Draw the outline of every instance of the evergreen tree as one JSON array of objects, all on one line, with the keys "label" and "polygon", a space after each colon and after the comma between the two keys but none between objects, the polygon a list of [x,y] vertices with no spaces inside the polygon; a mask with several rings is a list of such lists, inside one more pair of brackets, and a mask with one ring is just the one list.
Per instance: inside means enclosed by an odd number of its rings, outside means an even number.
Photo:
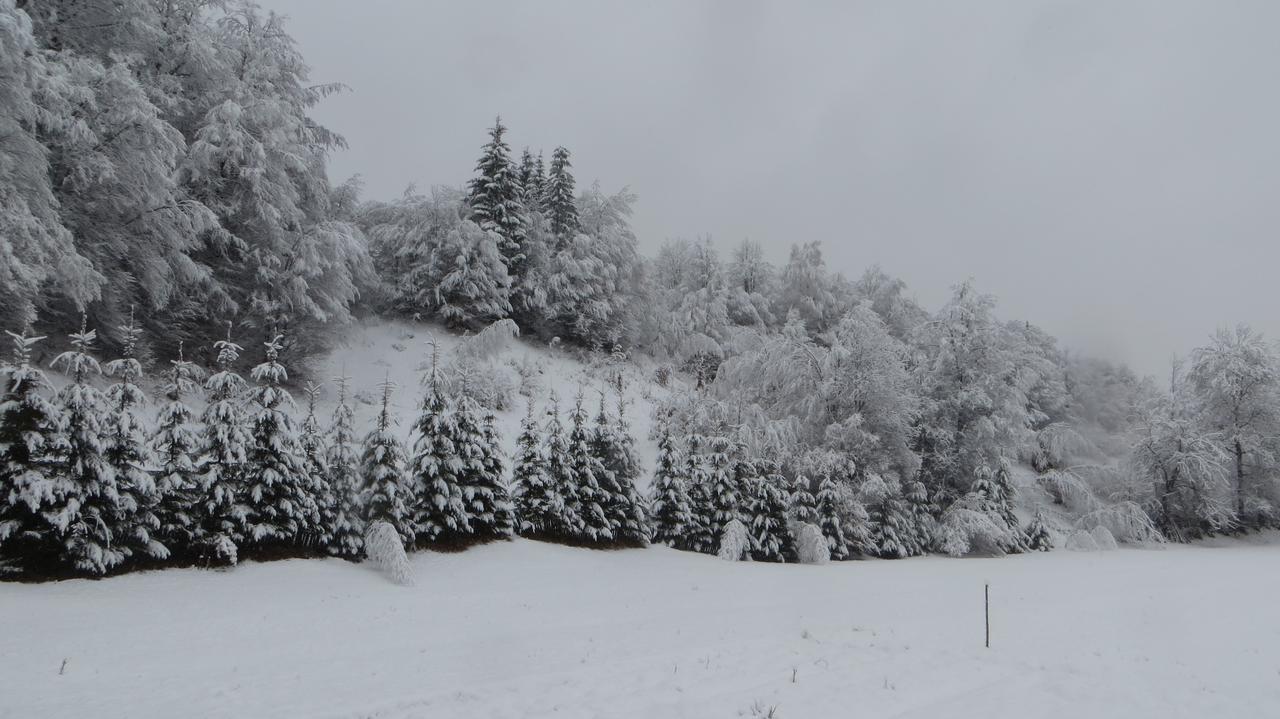
[{"label": "evergreen tree", "polygon": [[[709,554],[716,554],[718,547],[721,527],[716,523],[716,506],[715,497],[712,492],[712,470],[709,464],[709,459],[701,453],[702,439],[694,433],[687,439],[688,449],[686,453],[685,474],[690,502],[690,523],[683,542],[678,548]],[[727,455],[723,455],[723,460],[727,462]]]},{"label": "evergreen tree", "polygon": [[1009,531],[1010,540],[1001,544],[1000,550],[1016,554],[1022,550],[1020,528],[1012,509],[1008,491],[1012,491],[1009,482],[1009,469],[1007,461],[1002,458],[999,468],[995,474],[985,464],[978,467],[969,493],[976,499],[976,506],[989,516],[993,522]]},{"label": "evergreen tree", "polygon": [[921,554],[923,549],[918,542],[909,508],[904,500],[894,491],[889,491],[878,501],[873,504],[870,511],[870,521],[872,530],[871,541],[876,556],[889,559],[904,558]]},{"label": "evergreen tree", "polygon": [[784,562],[794,557],[794,549],[787,523],[787,495],[783,489],[785,479],[773,472],[748,480],[746,487],[748,494],[745,513],[752,542],[751,556],[756,561]]},{"label": "evergreen tree", "polygon": [[508,316],[512,309],[510,299],[512,279],[499,251],[499,238],[495,231],[483,228],[472,221],[465,220],[449,232],[431,254],[429,275],[432,279],[428,304],[450,327],[462,329],[480,327]]},{"label": "evergreen tree", "polygon": [[208,402],[202,416],[204,428],[201,454],[197,463],[202,497],[200,537],[206,561],[228,562],[234,564],[238,559],[238,545],[243,542],[247,524],[243,496],[249,449],[252,440],[241,405],[248,385],[233,369],[242,348],[231,341],[229,334],[227,339],[216,342],[218,370],[207,379],[205,385]]},{"label": "evergreen tree", "polygon": [[382,395],[381,408],[374,427],[364,439],[360,469],[362,488],[360,497],[366,526],[379,522],[385,522],[395,529],[402,543],[407,546],[413,543],[415,538],[414,523],[410,507],[414,505],[414,485],[404,472],[404,452],[400,442],[391,429],[392,421],[389,412],[390,395],[395,385],[386,379],[381,385]]},{"label": "evergreen tree", "polygon": [[484,147],[476,166],[477,176],[470,181],[468,202],[473,220],[483,229],[494,231],[503,239],[499,249],[507,269],[514,277],[523,277],[523,247],[526,221],[521,211],[519,181],[509,155],[509,147],[503,137],[507,129],[498,118],[489,132],[490,140]]},{"label": "evergreen tree", "polygon": [[546,191],[548,178],[543,156],[541,150],[534,161],[533,176],[537,191],[536,196],[529,198],[533,208],[544,214],[547,214]]},{"label": "evergreen tree", "polygon": [[31,363],[31,351],[43,337],[27,336],[25,331],[21,334],[7,332],[13,344],[13,360],[3,368],[3,393],[0,397],[0,572],[15,571],[46,574],[53,571],[62,553],[63,509],[76,495],[76,488],[65,474],[59,471],[55,461],[64,450],[64,439],[58,434],[63,421],[60,409],[43,394],[51,389],[45,373]]},{"label": "evergreen tree", "polygon": [[524,503],[531,510],[526,520],[532,524],[535,531],[550,537],[566,540],[577,540],[583,535],[583,521],[578,512],[579,496],[570,449],[560,416],[558,398],[553,391],[551,396],[544,433],[545,445],[543,456],[546,463],[546,490],[539,490],[534,484],[527,485]]},{"label": "evergreen tree", "polygon": [[650,533],[649,523],[643,498],[635,486],[641,470],[634,446],[634,440],[625,421],[625,405],[620,393],[616,420],[609,418],[602,394],[591,443],[593,454],[603,468],[599,483],[606,496],[603,506],[616,541],[635,544],[642,546],[648,544]]},{"label": "evergreen tree", "polygon": [[611,542],[619,540],[620,524],[605,510],[610,504],[612,479],[593,448],[593,434],[587,424],[588,420],[583,404],[583,395],[579,391],[571,417],[571,424],[567,442],[567,448],[569,464],[568,470],[574,486],[575,512],[580,520],[579,531],[581,539],[594,542]]},{"label": "evergreen tree", "polygon": [[299,437],[287,409],[293,406],[293,399],[281,385],[287,380],[287,370],[278,360],[282,337],[278,336],[265,343],[266,359],[252,370],[252,377],[259,384],[250,395],[256,411],[253,423],[251,448],[248,456],[244,499],[247,509],[248,538],[259,548],[281,547],[301,540],[306,533],[316,530],[317,506],[299,444]]},{"label": "evergreen tree", "polygon": [[688,540],[686,533],[693,528],[693,518],[688,490],[685,483],[687,467],[682,465],[668,419],[661,424],[658,446],[658,455],[652,482],[652,493],[653,541],[673,547],[684,547]]},{"label": "evergreen tree", "polygon": [[471,533],[464,479],[460,473],[457,421],[443,392],[438,371],[438,354],[434,342],[427,391],[414,431],[416,436],[408,472],[416,497],[413,507],[413,523],[418,542],[455,542]]},{"label": "evergreen tree", "polygon": [[709,471],[708,482],[711,512],[710,532],[715,538],[715,551],[718,551],[719,541],[723,534],[726,526],[733,520],[741,520],[741,479],[748,476],[747,466],[750,462],[746,458],[734,459],[735,447],[731,441],[723,437],[716,437],[711,440],[708,458]]},{"label": "evergreen tree", "polygon": [[516,453],[513,464],[513,477],[514,497],[519,533],[523,535],[549,534],[548,528],[555,525],[564,512],[564,499],[555,492],[548,473],[547,462],[544,456],[540,430],[534,415],[533,402],[529,401],[526,414],[521,426],[521,432],[517,440]]},{"label": "evergreen tree", "polygon": [[464,391],[458,401],[454,416],[456,461],[459,465],[459,479],[462,486],[469,536],[477,539],[506,538],[514,531],[514,512],[510,498],[502,480],[503,470],[494,418],[490,413],[481,420],[479,403]]},{"label": "evergreen tree", "polygon": [[828,469],[823,471],[820,477],[816,498],[818,518],[818,525],[828,542],[831,558],[837,560],[849,559],[854,551],[845,533],[845,524],[840,512],[840,503],[835,484]]},{"label": "evergreen tree", "polygon": [[518,181],[520,189],[520,198],[523,205],[529,212],[540,212],[543,192],[543,170],[530,151],[527,146],[523,151],[518,172]]},{"label": "evergreen tree", "polygon": [[790,500],[790,513],[792,518],[800,522],[812,524],[817,524],[818,516],[816,499],[810,487],[810,479],[806,476],[800,473],[792,484]]},{"label": "evergreen tree", "polygon": [[97,332],[86,329],[83,320],[80,331],[70,336],[72,349],[56,357],[52,366],[62,369],[73,380],[57,394],[63,418],[62,435],[64,444],[58,460],[58,469],[69,481],[73,489],[58,509],[59,523],[64,532],[63,561],[79,571],[99,575],[122,564],[130,555],[129,547],[119,541],[126,532],[127,517],[121,499],[115,471],[105,456],[106,445],[102,426],[105,413],[105,397],[91,383],[90,378],[101,373],[100,365],[92,355]]},{"label": "evergreen tree", "polygon": [[316,413],[316,403],[321,387],[310,381],[305,388],[307,399],[307,415],[302,423],[299,438],[299,447],[303,462],[306,489],[317,508],[312,518],[310,537],[318,547],[331,547],[340,505],[330,482],[331,470],[328,464],[328,453]]},{"label": "evergreen tree", "polygon": [[364,527],[359,506],[360,475],[355,446],[353,412],[347,395],[348,377],[342,375],[334,380],[338,388],[338,396],[329,433],[330,437],[326,455],[326,462],[329,472],[329,485],[334,496],[334,514],[328,537],[328,551],[332,554],[347,558],[358,557],[363,550]]},{"label": "evergreen tree", "polygon": [[1041,511],[1038,510],[1030,523],[1023,532],[1027,549],[1031,551],[1050,551],[1054,548],[1052,537],[1044,521]]},{"label": "evergreen tree", "polygon": [[134,355],[141,331],[131,317],[128,324],[119,329],[123,338],[123,357],[107,363],[104,368],[107,375],[119,378],[108,389],[106,395],[109,408],[103,426],[106,459],[116,474],[119,502],[117,507],[120,536],[116,539],[135,554],[143,554],[160,559],[168,558],[170,551],[157,537],[161,524],[157,511],[161,496],[150,470],[152,461],[141,420],[136,409],[145,402],[145,395],[137,383],[142,375],[142,366]]},{"label": "evergreen tree", "polygon": [[549,172],[544,189],[544,202],[551,226],[551,230],[557,241],[557,250],[563,249],[568,240],[579,232],[580,225],[576,203],[575,181],[572,174],[568,150],[561,145],[553,151]]},{"label": "evergreen tree", "polygon": [[914,534],[915,543],[921,548],[921,554],[925,554],[933,548],[936,522],[932,506],[929,501],[927,489],[922,482],[917,480],[907,483],[904,493],[904,497],[911,519],[910,527]]},{"label": "evergreen tree", "polygon": [[150,447],[158,467],[156,485],[160,500],[156,513],[160,524],[157,536],[172,552],[180,554],[190,551],[196,539],[199,519],[200,483],[196,468],[199,438],[193,424],[194,414],[183,397],[196,391],[196,366],[184,359],[182,346],[180,342],[177,359],[170,361],[170,369],[165,375],[163,393],[167,401],[160,411],[157,430]]}]

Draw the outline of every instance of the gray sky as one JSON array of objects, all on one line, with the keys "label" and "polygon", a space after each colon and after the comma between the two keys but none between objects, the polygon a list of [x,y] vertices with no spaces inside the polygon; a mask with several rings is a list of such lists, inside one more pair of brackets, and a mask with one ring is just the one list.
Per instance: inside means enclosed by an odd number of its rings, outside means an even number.
[{"label": "gray sky", "polygon": [[353,91],[325,101],[315,115],[348,138],[351,148],[333,158],[333,177],[363,174],[368,197],[392,198],[408,185],[459,184],[469,178],[487,126],[501,112],[514,149],[570,147],[580,186],[597,179],[607,191],[627,185],[640,196],[634,224],[647,253],[667,238],[710,234],[724,251],[746,236],[762,242],[780,262],[792,242],[820,239],[831,267],[853,277],[875,262],[907,281],[922,304],[936,310],[955,283],[971,275],[981,290],[998,295],[1002,317],[1032,320],[1055,334],[1070,348],[1131,363],[1139,371],[1164,374],[1169,357],[1199,344],[1219,325],[1246,321],[1273,338],[1280,337],[1279,303],[1280,153],[1280,2],[1064,2],[1037,0],[962,2],[487,2],[432,3],[409,0],[259,0],[285,15],[318,80],[345,82]]}]

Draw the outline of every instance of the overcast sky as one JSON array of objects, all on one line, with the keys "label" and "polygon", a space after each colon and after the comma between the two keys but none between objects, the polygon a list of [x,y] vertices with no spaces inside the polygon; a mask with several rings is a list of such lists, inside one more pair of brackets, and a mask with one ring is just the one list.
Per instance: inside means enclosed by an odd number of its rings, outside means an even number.
[{"label": "overcast sky", "polygon": [[500,112],[515,151],[569,146],[581,187],[597,179],[607,191],[628,186],[640,196],[633,224],[647,253],[667,238],[710,235],[724,251],[746,236],[759,241],[781,262],[792,242],[820,239],[831,267],[853,277],[874,263],[905,279],[920,302],[935,310],[966,276],[1000,299],[1000,315],[1039,323],[1072,349],[1129,362],[1142,372],[1165,374],[1169,358],[1202,342],[1216,326],[1246,321],[1273,338],[1280,336],[1280,139],[1280,2],[1049,2],[659,2],[427,2],[408,0],[258,0],[285,15],[317,81],[340,81],[353,88],[316,109],[317,118],[348,137],[350,149],[334,157],[332,176],[363,175],[367,197],[395,197],[408,185],[460,184],[469,178],[487,127]]}]

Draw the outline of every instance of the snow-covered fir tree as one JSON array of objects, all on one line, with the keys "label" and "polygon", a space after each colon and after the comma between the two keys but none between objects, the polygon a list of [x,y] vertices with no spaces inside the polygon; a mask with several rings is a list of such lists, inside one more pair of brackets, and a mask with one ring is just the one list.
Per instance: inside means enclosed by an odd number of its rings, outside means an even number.
[{"label": "snow-covered fir tree", "polygon": [[[711,458],[702,453],[703,440],[698,434],[690,434],[687,439],[684,475],[689,496],[690,522],[683,543],[677,548],[708,554],[716,554],[721,526],[716,523],[716,504],[713,492]],[[722,455],[721,460],[727,463],[728,455]]]},{"label": "snow-covered fir tree", "polygon": [[471,534],[465,480],[462,474],[456,417],[444,392],[438,366],[438,351],[433,341],[426,392],[418,418],[415,423],[413,451],[407,472],[414,488],[415,501],[412,506],[414,529],[418,542],[457,542]]},{"label": "snow-covered fir tree", "polygon": [[658,454],[652,480],[651,501],[653,541],[673,547],[682,548],[688,544],[687,532],[692,529],[693,521],[689,495],[686,485],[686,467],[680,455],[668,417],[662,423],[659,431]]},{"label": "snow-covered fir tree", "polygon": [[1013,512],[1008,492],[1012,490],[1009,478],[1009,469],[1007,461],[1002,458],[996,473],[985,465],[979,466],[969,494],[974,498],[973,507],[985,513],[1007,533],[1008,541],[1002,543],[1001,550],[1008,552],[1021,552],[1021,534],[1019,524]]},{"label": "snow-covered fir tree", "polygon": [[509,147],[504,138],[507,129],[498,118],[489,132],[490,140],[483,148],[475,169],[478,174],[468,183],[470,216],[482,229],[495,231],[501,239],[499,250],[506,269],[515,277],[523,276],[523,246],[526,220],[523,216],[517,172],[511,161]]},{"label": "snow-covered fir tree", "polygon": [[790,532],[787,525],[788,497],[784,488],[785,478],[773,471],[767,471],[761,476],[749,479],[745,487],[748,494],[743,515],[747,521],[752,543],[751,554],[755,561],[785,562],[794,558],[794,549]]},{"label": "snow-covered fir tree", "polygon": [[564,500],[554,491],[548,471],[541,433],[534,411],[534,405],[531,399],[527,405],[526,412],[517,441],[512,470],[513,493],[519,533],[528,537],[548,533],[547,528],[555,524],[557,518],[563,516]]},{"label": "snow-covered fir tree", "polygon": [[578,233],[580,226],[576,202],[575,180],[571,172],[569,151],[560,145],[553,151],[548,175],[544,184],[543,203],[551,225],[551,230],[558,243],[556,249],[562,249],[570,238]]},{"label": "snow-covered fir tree", "polygon": [[1053,539],[1044,520],[1042,511],[1038,509],[1033,518],[1023,532],[1025,545],[1029,551],[1050,551],[1054,548]]},{"label": "snow-covered fir tree", "polygon": [[363,549],[364,524],[361,516],[359,496],[361,482],[354,430],[354,418],[348,395],[349,378],[344,375],[334,378],[338,392],[330,427],[325,459],[329,474],[329,485],[334,498],[332,522],[329,526],[327,549],[332,554],[347,558],[359,557]]},{"label": "snow-covered fir tree", "polygon": [[202,414],[203,436],[197,467],[199,472],[201,499],[199,536],[202,554],[206,562],[237,563],[239,546],[243,541],[247,525],[247,511],[243,500],[249,450],[253,441],[242,407],[248,384],[233,370],[242,349],[228,337],[215,343],[218,371],[206,378],[205,387],[208,402]]},{"label": "snow-covered fir tree", "polygon": [[117,510],[121,522],[116,541],[129,548],[134,555],[166,559],[172,551],[157,537],[161,522],[157,513],[161,498],[153,473],[152,459],[145,436],[147,432],[137,411],[147,400],[138,382],[142,375],[142,367],[135,355],[137,343],[141,334],[131,314],[128,324],[119,328],[123,343],[123,356],[104,365],[105,374],[118,379],[106,391],[108,409],[103,422],[104,454],[116,475],[119,504]]},{"label": "snow-covered fir tree", "polygon": [[511,313],[510,291],[512,279],[499,251],[501,238],[495,230],[487,229],[469,220],[464,220],[451,230],[431,254],[429,274],[432,280],[428,304],[449,326],[460,329],[474,329],[506,317]]},{"label": "snow-covered fir tree", "polygon": [[200,446],[200,440],[193,422],[195,415],[183,398],[197,392],[197,367],[185,358],[180,342],[177,357],[170,361],[170,368],[164,375],[162,391],[166,401],[160,410],[157,429],[151,443],[151,452],[157,467],[155,480],[160,499],[156,512],[160,525],[156,535],[174,555],[182,556],[192,551],[198,533],[201,493],[196,461]]},{"label": "snow-covered fir tree", "polygon": [[56,469],[67,478],[71,490],[56,507],[59,527],[64,533],[63,563],[79,572],[100,575],[121,565],[130,555],[130,548],[122,541],[131,518],[121,499],[115,470],[107,460],[102,424],[106,413],[106,400],[90,380],[101,373],[100,365],[93,355],[96,332],[87,329],[82,320],[81,331],[70,335],[72,349],[56,357],[52,365],[67,374],[72,380],[60,390],[57,397],[63,420],[61,431],[63,442]]},{"label": "snow-covered fir tree", "polygon": [[625,404],[619,392],[617,415],[612,417],[608,414],[602,393],[591,442],[593,454],[603,469],[598,482],[606,496],[602,505],[614,534],[615,541],[643,546],[649,542],[651,532],[644,499],[635,486],[641,472],[640,462],[635,450],[634,441],[625,418]]},{"label": "snow-covered fir tree", "polygon": [[316,404],[321,388],[318,383],[308,382],[304,389],[307,399],[307,414],[301,425],[299,436],[299,449],[302,457],[306,480],[305,487],[316,507],[309,533],[305,535],[308,542],[320,547],[332,546],[334,528],[339,510],[338,500],[331,486],[331,471],[328,465],[328,454],[324,436],[316,414]]},{"label": "snow-covered fir tree", "polygon": [[823,470],[820,475],[816,497],[818,526],[827,539],[831,558],[835,560],[848,559],[855,553],[845,531],[845,523],[841,515],[840,501],[835,483],[829,470]]},{"label": "snow-covered fir tree", "polygon": [[789,500],[790,516],[797,521],[815,525],[818,521],[817,502],[812,490],[810,479],[803,474],[798,474],[792,483]]},{"label": "snow-covered fir tree", "polygon": [[50,574],[55,571],[62,553],[64,507],[76,495],[76,488],[65,473],[58,471],[57,461],[64,450],[64,439],[59,433],[63,423],[61,410],[45,396],[51,389],[47,377],[31,360],[32,350],[42,338],[24,333],[6,332],[13,345],[12,358],[0,371],[3,384],[0,400],[0,573]]},{"label": "snow-covered fir tree", "polygon": [[574,509],[579,521],[579,538],[586,541],[606,543],[619,540],[620,523],[606,511],[612,499],[612,479],[593,447],[593,435],[584,405],[584,397],[580,390],[570,417],[570,430],[567,438],[568,472],[574,487]]},{"label": "snow-covered fir tree", "polygon": [[258,550],[296,545],[307,533],[317,530],[318,508],[311,484],[313,478],[309,473],[299,445],[299,437],[289,412],[295,402],[282,384],[287,380],[287,370],[279,361],[282,337],[278,336],[265,343],[266,360],[253,368],[252,377],[258,383],[251,393],[253,413],[250,449],[244,479],[244,501],[247,513],[247,537]]},{"label": "snow-covered fir tree", "polygon": [[720,436],[710,439],[707,459],[708,471],[707,485],[710,502],[710,533],[716,538],[717,544],[724,531],[725,527],[732,521],[741,519],[742,498],[740,489],[742,480],[749,476],[755,476],[747,471],[748,458],[737,456],[739,449],[729,438]]},{"label": "snow-covered fir tree", "polygon": [[[578,514],[578,493],[566,434],[560,415],[558,396],[553,392],[546,412],[547,418],[542,434],[543,442],[541,457],[544,463],[543,474],[528,473],[521,489],[520,518],[523,526],[527,526],[532,534],[560,540],[578,540],[582,533],[582,521]],[[530,419],[523,441],[529,441],[536,431]]]},{"label": "snow-covered fir tree", "polygon": [[359,504],[363,509],[363,519],[367,527],[378,522],[385,522],[395,529],[402,543],[407,546],[415,541],[415,528],[411,507],[415,504],[414,485],[405,472],[405,460],[403,447],[392,429],[392,419],[389,411],[390,397],[395,385],[388,380],[381,383],[382,396],[380,409],[373,428],[366,436],[363,442],[360,466],[361,491]]},{"label": "snow-covered fir tree", "polygon": [[513,533],[515,521],[513,506],[503,480],[503,469],[493,415],[481,416],[482,409],[473,397],[466,393],[465,389],[457,402],[453,417],[454,439],[453,443],[458,470],[458,479],[461,484],[469,538],[479,540],[508,537]]},{"label": "snow-covered fir tree", "polygon": [[[878,485],[878,489],[870,499],[868,508],[871,530],[871,541],[874,555],[888,559],[898,559],[922,554],[924,549],[918,540],[918,534],[915,528],[911,510],[896,484],[889,486],[877,476],[873,481]],[[868,493],[864,484],[863,493]]]},{"label": "snow-covered fir tree", "polygon": [[906,482],[903,495],[912,519],[911,527],[915,535],[915,541],[922,549],[922,553],[927,553],[935,547],[936,521],[933,508],[929,500],[927,489],[923,483],[917,480]]}]

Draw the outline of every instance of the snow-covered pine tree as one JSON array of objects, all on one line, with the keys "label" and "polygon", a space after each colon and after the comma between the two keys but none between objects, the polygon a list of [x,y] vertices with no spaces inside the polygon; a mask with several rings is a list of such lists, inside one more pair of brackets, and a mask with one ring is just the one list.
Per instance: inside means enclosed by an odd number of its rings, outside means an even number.
[{"label": "snow-covered pine tree", "polygon": [[1020,526],[1013,512],[1008,492],[1012,490],[1009,478],[1010,474],[1008,463],[1002,456],[998,470],[994,474],[986,464],[978,466],[969,494],[974,498],[974,505],[989,516],[992,521],[1006,530],[1009,540],[1001,544],[1000,549],[1006,552],[1017,553],[1022,551]]},{"label": "snow-covered pine tree", "polygon": [[1025,545],[1029,551],[1050,551],[1054,548],[1053,539],[1044,521],[1041,510],[1037,510],[1032,520],[1023,532]]},{"label": "snow-covered pine tree", "polygon": [[572,461],[564,427],[560,417],[558,396],[553,391],[547,411],[542,456],[545,466],[545,483],[541,485],[530,483],[524,484],[522,506],[528,513],[522,516],[522,521],[528,524],[534,534],[556,539],[577,541],[582,533],[582,520],[578,514],[578,496]]},{"label": "snow-covered pine tree", "polygon": [[315,504],[315,513],[311,520],[311,528],[306,536],[308,544],[312,544],[318,548],[326,548],[332,545],[332,538],[339,511],[339,503],[330,483],[331,471],[328,465],[328,452],[316,413],[316,404],[322,386],[314,382],[308,382],[304,389],[307,399],[307,414],[301,426],[299,437],[299,446],[306,478],[305,487]]},{"label": "snow-covered pine tree", "polygon": [[741,482],[748,476],[747,467],[750,458],[742,457],[734,458],[739,450],[732,441],[725,437],[714,437],[709,441],[708,466],[708,486],[711,505],[711,532],[716,539],[715,552],[726,527],[732,520],[741,520]]},{"label": "snow-covered pine tree", "polygon": [[585,398],[580,390],[575,401],[567,443],[570,475],[574,486],[575,512],[580,520],[579,538],[589,542],[611,543],[619,540],[620,524],[605,510],[611,499],[612,479],[593,448],[593,433],[588,426],[588,417],[583,403]]},{"label": "snow-covered pine tree", "polygon": [[512,279],[499,251],[500,237],[495,230],[485,228],[469,220],[464,220],[449,232],[431,254],[429,275],[435,283],[430,292],[430,305],[450,327],[462,329],[474,329],[507,317],[511,312],[510,291]]},{"label": "snow-covered pine tree", "polygon": [[525,147],[522,154],[518,172],[518,182],[520,190],[520,201],[528,212],[541,212],[543,190],[542,183],[543,177],[529,148]]},{"label": "snow-covered pine tree", "polygon": [[547,210],[546,197],[547,173],[542,151],[540,151],[534,161],[533,174],[538,191],[537,197],[528,198],[532,208],[546,215]]},{"label": "snow-covered pine tree", "polygon": [[198,533],[200,485],[195,464],[200,440],[193,424],[194,414],[183,398],[197,390],[195,365],[184,358],[182,344],[179,343],[177,358],[171,361],[169,371],[165,373],[163,393],[167,401],[160,410],[157,430],[151,444],[151,452],[157,465],[156,484],[160,500],[156,510],[160,525],[156,535],[174,555],[185,556],[191,552]]},{"label": "snow-covered pine tree", "polygon": [[832,560],[841,560],[850,558],[854,552],[844,531],[845,525],[840,510],[840,501],[836,490],[836,486],[828,469],[822,469],[819,479],[818,490],[815,498],[817,503],[818,525],[827,539]]},{"label": "snow-covered pine tree", "polygon": [[651,532],[644,500],[635,486],[642,469],[634,447],[634,440],[625,419],[625,404],[620,393],[616,419],[607,414],[603,393],[591,441],[592,451],[603,468],[599,483],[606,496],[603,507],[611,526],[615,527],[615,542],[647,546]]},{"label": "snow-covered pine tree", "polygon": [[553,491],[543,450],[541,434],[534,412],[534,405],[530,399],[517,441],[512,473],[512,482],[518,531],[521,535],[534,536],[545,533],[546,527],[555,523],[554,517],[562,516],[563,508],[563,498]]},{"label": "snow-covered pine tree", "polygon": [[208,403],[202,414],[203,438],[200,456],[197,462],[201,496],[199,540],[205,563],[237,563],[238,548],[244,539],[246,528],[246,510],[243,500],[247,459],[252,440],[242,406],[248,384],[233,370],[242,348],[231,341],[229,332],[228,338],[215,343],[218,370],[205,381]]},{"label": "snow-covered pine tree", "polygon": [[692,529],[693,521],[689,494],[685,484],[687,467],[683,463],[671,430],[670,421],[669,417],[663,419],[659,432],[658,453],[652,483],[652,496],[651,500],[653,535],[654,542],[678,548],[686,546],[688,541],[687,532]]},{"label": "snow-covered pine tree", "polygon": [[503,482],[503,468],[492,414],[481,418],[482,407],[466,392],[465,388],[457,401],[453,419],[455,434],[454,445],[468,528],[467,535],[470,540],[484,540],[509,537],[514,529],[514,515],[511,501]]},{"label": "snow-covered pine tree", "polygon": [[338,391],[337,403],[334,410],[326,455],[326,462],[329,472],[329,485],[334,496],[334,516],[328,537],[328,551],[332,554],[346,558],[357,558],[363,550],[364,524],[362,520],[359,502],[360,480],[359,467],[354,434],[354,418],[347,391],[350,378],[344,375],[334,378]]},{"label": "snow-covered pine tree", "polygon": [[553,151],[549,172],[544,189],[544,204],[550,221],[551,229],[557,243],[556,250],[563,249],[568,240],[579,232],[580,226],[576,202],[575,180],[572,174],[568,150],[561,145]]},{"label": "snow-covered pine tree", "polygon": [[1002,456],[995,472],[991,479],[989,499],[1011,531],[1016,531],[1019,527],[1019,522],[1013,510],[1013,500],[1015,489],[1013,485],[1011,464],[1007,457]]},{"label": "snow-covered pine tree", "polygon": [[145,555],[157,559],[168,559],[171,550],[157,537],[161,524],[157,511],[161,497],[151,470],[153,461],[145,437],[145,430],[136,410],[147,400],[137,381],[142,377],[142,367],[135,354],[141,331],[131,313],[128,324],[119,328],[123,343],[123,356],[106,364],[104,373],[118,379],[106,391],[108,407],[103,423],[104,455],[116,474],[119,503],[117,509],[119,520],[117,541],[127,547],[133,556]]},{"label": "snow-covered pine tree", "polygon": [[790,499],[790,516],[797,521],[816,525],[818,520],[817,501],[811,489],[810,479],[805,474],[798,474],[791,486]]},{"label": "snow-covered pine tree", "polygon": [[2,369],[3,393],[0,397],[0,573],[17,572],[44,576],[55,571],[62,552],[61,511],[76,494],[76,488],[55,463],[64,450],[65,440],[58,434],[63,422],[60,409],[44,395],[51,389],[45,373],[31,362],[32,349],[43,337],[28,336],[25,331],[21,334],[6,332],[13,345],[12,360]]},{"label": "snow-covered pine tree", "polygon": [[438,368],[438,349],[432,340],[432,354],[426,393],[419,416],[414,426],[415,439],[412,458],[407,471],[414,490],[415,500],[412,506],[413,524],[418,543],[437,542],[455,543],[472,533],[464,489],[465,483],[461,474],[460,450],[456,445],[458,437],[455,415],[444,393]]},{"label": "snow-covered pine tree", "polygon": [[80,572],[99,575],[119,566],[130,556],[130,549],[119,541],[126,533],[127,515],[123,512],[115,470],[106,459],[102,424],[106,413],[105,398],[89,379],[101,373],[100,365],[93,356],[96,331],[87,329],[83,320],[80,331],[70,335],[72,349],[56,357],[52,365],[65,372],[72,380],[57,393],[63,420],[61,431],[63,445],[59,454],[57,471],[62,472],[74,489],[56,506],[57,521],[64,534],[63,563]]},{"label": "snow-covered pine tree", "polygon": [[747,520],[752,543],[751,556],[756,561],[786,562],[795,559],[793,542],[787,523],[787,494],[783,488],[786,480],[774,472],[768,471],[761,476],[749,479],[746,486],[748,494],[744,516]]},{"label": "snow-covered pine tree", "polygon": [[870,506],[869,513],[871,528],[871,542],[876,556],[888,559],[904,558],[921,554],[924,549],[918,544],[909,507],[896,489],[890,488]]},{"label": "snow-covered pine tree", "polygon": [[914,534],[915,541],[921,548],[921,553],[925,554],[933,549],[936,530],[936,520],[933,512],[933,508],[929,501],[928,491],[923,482],[915,479],[906,483],[903,492],[905,501],[912,520],[910,526]]},{"label": "snow-covered pine tree", "polygon": [[468,184],[469,191],[468,202],[473,220],[483,229],[495,231],[501,238],[500,252],[507,269],[513,277],[523,277],[523,246],[526,220],[522,213],[519,182],[510,158],[509,147],[503,137],[507,129],[498,117],[489,132],[490,140],[483,148],[475,169],[478,174]]},{"label": "snow-covered pine tree", "polygon": [[716,554],[719,540],[718,526],[716,522],[716,505],[711,482],[712,471],[709,460],[701,451],[703,440],[698,434],[690,434],[687,439],[687,446],[684,475],[690,502],[690,524],[683,541],[677,548],[708,554]]},{"label": "snow-covered pine tree", "polygon": [[404,546],[412,545],[415,537],[413,517],[410,507],[414,506],[414,485],[404,470],[405,462],[403,446],[392,430],[392,421],[389,411],[390,396],[395,386],[389,379],[381,383],[382,396],[381,407],[374,426],[363,441],[360,471],[362,485],[360,500],[366,525],[371,532],[373,523],[384,522],[394,528]]},{"label": "snow-covered pine tree", "polygon": [[287,379],[287,370],[279,361],[282,337],[277,336],[265,344],[266,360],[253,368],[252,377],[258,383],[251,393],[254,410],[251,445],[246,468],[244,501],[247,511],[247,537],[257,550],[276,550],[297,545],[309,533],[316,529],[317,504],[311,492],[310,479],[300,450],[298,433],[287,410],[294,405],[292,397],[282,385]]}]

